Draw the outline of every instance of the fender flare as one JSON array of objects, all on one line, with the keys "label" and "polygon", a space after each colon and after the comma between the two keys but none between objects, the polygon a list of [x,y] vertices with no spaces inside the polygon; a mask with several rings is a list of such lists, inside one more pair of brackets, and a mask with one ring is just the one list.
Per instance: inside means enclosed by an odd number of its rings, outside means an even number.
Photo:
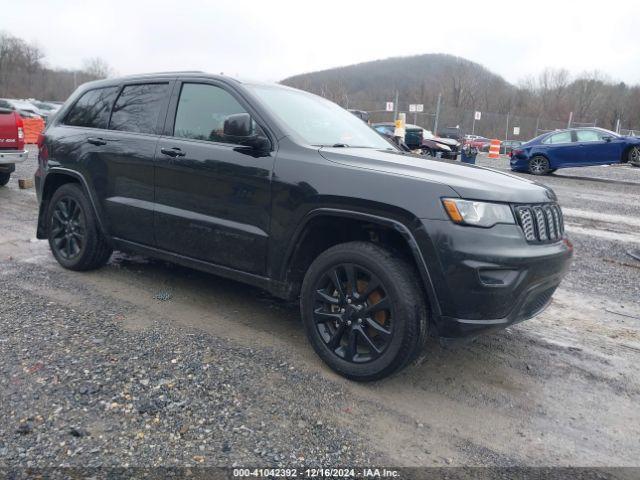
[{"label": "fender flare", "polygon": [[41,198],[37,228],[37,238],[46,238],[45,233],[46,229],[44,223],[44,217],[45,213],[44,209],[48,206],[48,201],[45,203],[44,193],[48,180],[50,179],[52,174],[61,174],[78,180],[89,200],[91,204],[101,232],[105,237],[110,238],[108,236],[94,198],[87,182],[83,175],[77,171],[61,167],[52,167],[48,169],[42,183]]},{"label": "fender flare", "polygon": [[362,212],[335,208],[321,207],[308,212],[296,229],[289,244],[285,258],[285,268],[290,264],[297,249],[302,235],[310,221],[319,216],[332,216],[362,220],[372,223],[389,227],[400,233],[407,243],[412,253],[415,264],[418,270],[430,303],[431,313],[437,317],[441,316],[440,306],[437,298],[431,275],[424,257],[413,234],[409,228],[400,221],[390,218]]}]

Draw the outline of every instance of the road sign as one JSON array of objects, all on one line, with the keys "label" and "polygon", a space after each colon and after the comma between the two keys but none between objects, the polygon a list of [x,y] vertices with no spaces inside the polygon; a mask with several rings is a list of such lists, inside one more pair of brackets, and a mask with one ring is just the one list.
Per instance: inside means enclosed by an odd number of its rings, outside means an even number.
[{"label": "road sign", "polygon": [[419,112],[423,112],[424,109],[424,105],[422,104],[416,104],[416,111]]},{"label": "road sign", "polygon": [[394,102],[386,102],[386,111],[394,111]]},{"label": "road sign", "polygon": [[409,107],[409,112],[416,112],[416,105],[414,104],[410,104]]},{"label": "road sign", "polygon": [[409,112],[413,113],[416,112],[423,112],[424,107],[423,104],[410,104],[409,107]]},{"label": "road sign", "polygon": [[475,111],[474,119],[477,120],[481,120],[481,112],[479,111]]},{"label": "road sign", "polygon": [[513,129],[513,134],[515,135],[519,135],[520,133],[520,127],[518,127],[514,126]]}]

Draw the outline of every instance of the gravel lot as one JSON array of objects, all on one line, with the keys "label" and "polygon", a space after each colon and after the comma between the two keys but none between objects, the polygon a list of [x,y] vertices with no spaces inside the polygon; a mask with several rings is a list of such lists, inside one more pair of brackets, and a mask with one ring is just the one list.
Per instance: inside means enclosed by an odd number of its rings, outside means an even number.
[{"label": "gravel lot", "polygon": [[[386,380],[370,384],[353,384],[331,373],[315,356],[302,333],[297,306],[278,301],[256,289],[173,265],[118,253],[104,269],[80,274],[63,270],[50,256],[46,242],[35,240],[36,201],[34,190],[18,190],[17,178],[31,178],[36,165],[34,155],[17,171],[7,188],[0,189],[0,358],[0,466],[134,466],[239,465],[243,466],[346,465],[440,466],[459,465],[498,466],[640,466],[640,263],[626,253],[640,246],[640,168],[602,167],[564,170],[539,180],[555,189],[565,210],[568,231],[576,249],[575,261],[553,304],[543,315],[493,335],[446,346],[430,341],[421,362]],[[507,160],[478,159],[480,164],[506,170]]]}]

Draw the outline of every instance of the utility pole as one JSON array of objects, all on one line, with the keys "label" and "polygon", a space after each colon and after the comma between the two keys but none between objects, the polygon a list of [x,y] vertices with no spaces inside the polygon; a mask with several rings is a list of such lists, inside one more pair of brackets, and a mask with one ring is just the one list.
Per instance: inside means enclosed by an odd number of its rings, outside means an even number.
[{"label": "utility pole", "polygon": [[509,122],[509,112],[507,113],[506,122],[505,139],[505,141],[508,140]]},{"label": "utility pole", "polygon": [[573,112],[571,110],[569,117],[568,124],[567,128],[571,128],[572,120],[573,116]]},{"label": "utility pole", "polygon": [[539,127],[539,121],[540,119],[541,118],[537,117],[536,122],[535,137],[539,136],[538,135]]},{"label": "utility pole", "polygon": [[438,96],[434,121],[433,134],[437,136],[438,134],[438,126],[439,118],[441,103],[441,93],[439,93]]},{"label": "utility pole", "polygon": [[616,127],[615,132],[619,134],[620,132],[620,125],[621,121],[619,117],[616,122]]},{"label": "utility pole", "polygon": [[396,91],[394,105],[394,116],[393,121],[395,121],[398,117],[398,105],[399,93],[397,89]]}]

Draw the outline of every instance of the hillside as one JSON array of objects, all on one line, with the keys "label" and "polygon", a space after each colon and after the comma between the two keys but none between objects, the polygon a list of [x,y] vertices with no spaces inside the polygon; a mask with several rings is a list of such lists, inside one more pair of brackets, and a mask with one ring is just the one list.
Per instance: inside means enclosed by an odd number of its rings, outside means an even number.
[{"label": "hillside", "polygon": [[383,108],[381,102],[393,99],[396,89],[399,93],[401,108],[407,108],[402,104],[419,103],[432,106],[440,92],[445,96],[449,105],[453,107],[480,107],[490,110],[498,110],[502,107],[501,98],[514,92],[515,88],[499,76],[491,72],[479,64],[462,58],[444,54],[425,54],[415,56],[390,58],[293,76],[283,80],[282,83],[323,95],[341,104],[350,108],[376,109]]},{"label": "hillside", "polygon": [[[394,101],[396,89],[399,94],[399,110],[407,112],[410,103],[424,103],[424,115],[409,115],[408,120],[433,129],[438,94],[442,99],[439,121],[439,127],[459,125],[465,132],[503,138],[517,125],[520,139],[530,138],[542,131],[566,127],[571,113],[573,121],[614,129],[619,125],[622,132],[640,128],[640,87],[613,81],[607,75],[597,71],[589,72],[573,77],[564,69],[546,69],[515,86],[479,64],[463,58],[445,54],[425,54],[416,56],[396,57],[297,75],[284,79],[281,83],[321,95],[345,107],[373,112],[372,121],[389,121],[393,115],[382,111],[387,101]],[[474,111],[482,111],[482,120],[474,122]]]}]

